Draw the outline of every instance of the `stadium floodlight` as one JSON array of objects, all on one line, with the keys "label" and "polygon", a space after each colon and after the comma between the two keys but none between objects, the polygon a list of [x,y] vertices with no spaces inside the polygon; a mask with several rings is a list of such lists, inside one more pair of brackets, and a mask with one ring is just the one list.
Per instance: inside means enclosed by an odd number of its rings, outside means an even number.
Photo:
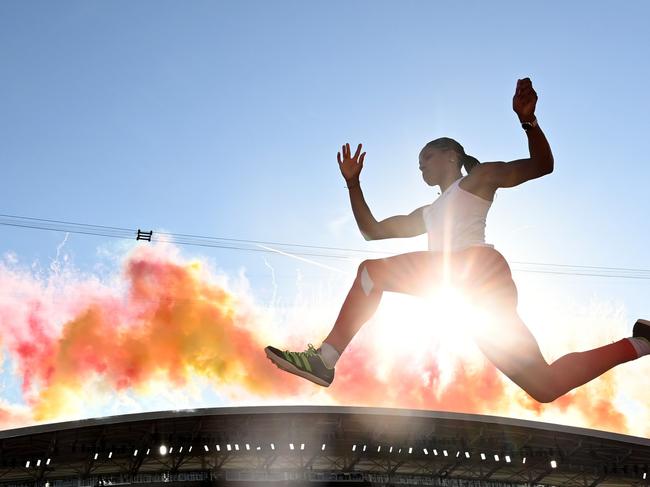
[{"label": "stadium floodlight", "polygon": [[209,452],[209,448],[208,445],[204,445],[204,450],[207,452]]},{"label": "stadium floodlight", "polygon": [[481,460],[486,460],[486,456],[485,453],[481,452],[480,454]]},{"label": "stadium floodlight", "polygon": [[457,451],[456,458],[459,458],[461,453],[460,451]]},{"label": "stadium floodlight", "polygon": [[173,446],[169,448],[169,453],[171,454],[173,451]]},{"label": "stadium floodlight", "polygon": [[401,448],[398,450],[398,454],[401,454],[402,449]]},{"label": "stadium floodlight", "polygon": [[444,451],[443,449],[443,454],[446,458],[448,455],[448,453],[446,449]]},{"label": "stadium floodlight", "polygon": [[377,449],[377,452],[380,452],[381,448],[380,444]]},{"label": "stadium floodlight", "polygon": [[98,458],[98,453],[95,453],[94,458],[94,460],[97,460]]},{"label": "stadium floodlight", "polygon": [[112,457],[112,453],[114,452],[110,451],[108,457],[110,460]]},{"label": "stadium floodlight", "polygon": [[222,451],[221,450],[220,445],[218,444],[216,444],[215,447],[218,452]]},{"label": "stadium floodlight", "polygon": [[49,465],[51,460],[49,457],[46,462],[46,465]]},{"label": "stadium floodlight", "polygon": [[249,451],[250,451],[250,445],[251,444],[247,443],[245,445],[246,450]]},{"label": "stadium floodlight", "polygon": [[393,449],[393,446],[390,446],[389,451],[389,453],[392,453]]},{"label": "stadium floodlight", "polygon": [[470,453],[467,451],[465,451],[465,457],[469,459],[470,457]]},{"label": "stadium floodlight", "polygon": [[226,445],[227,451],[232,451],[232,447],[231,444],[228,444]]},{"label": "stadium floodlight", "polygon": [[289,445],[290,450],[294,451],[292,450],[294,450],[294,445],[295,444],[291,443]]},{"label": "stadium floodlight", "polygon": [[511,461],[511,457],[509,455],[505,455],[505,459],[506,463],[510,463]]},{"label": "stadium floodlight", "polygon": [[556,467],[557,469],[557,464],[556,459],[555,461],[554,459],[550,461],[551,468],[555,469]]},{"label": "stadium floodlight", "polygon": [[423,451],[425,455],[426,455],[430,454],[428,453],[428,449],[427,448],[423,448]]},{"label": "stadium floodlight", "polygon": [[524,465],[526,462],[526,458],[524,455],[522,462]]},{"label": "stadium floodlight", "polygon": [[497,454],[494,455],[494,459],[497,463],[500,459],[498,454]]},{"label": "stadium floodlight", "polygon": [[412,454],[412,452],[413,448],[411,447],[409,447],[408,453],[411,454]]},{"label": "stadium floodlight", "polygon": [[235,444],[235,450],[238,451],[240,450],[239,445],[240,444]]},{"label": "stadium floodlight", "polygon": [[137,457],[138,451],[136,448],[133,454],[134,458],[136,455]]},{"label": "stadium floodlight", "polygon": [[193,447],[192,448],[191,444],[188,450],[188,452],[192,453],[191,452]]},{"label": "stadium floodlight", "polygon": [[37,461],[37,465],[35,466],[40,467],[41,463],[41,461],[39,458]]},{"label": "stadium floodlight", "polygon": [[364,444],[363,447],[362,451],[365,452],[367,447],[368,446]]},{"label": "stadium floodlight", "polygon": [[303,443],[301,443],[300,449],[302,452],[305,448],[305,444]]},{"label": "stadium floodlight", "polygon": [[644,472],[643,475],[643,480],[646,480],[647,476],[647,472]]},{"label": "stadium floodlight", "polygon": [[356,451],[356,445],[355,443],[352,447],[352,450],[353,452]]},{"label": "stadium floodlight", "polygon": [[274,443],[270,443],[270,446],[272,450],[275,450],[275,446]]},{"label": "stadium floodlight", "polygon": [[434,449],[433,452],[435,456],[438,456],[438,452],[437,449]]},{"label": "stadium floodlight", "polygon": [[179,453],[182,453],[183,449],[183,447],[182,445],[179,449]]},{"label": "stadium floodlight", "polygon": [[150,448],[148,448],[146,452],[146,455],[149,455],[150,451]]},{"label": "stadium floodlight", "polygon": [[321,449],[323,451],[325,450],[326,446],[325,442],[324,444],[323,442]]},{"label": "stadium floodlight", "polygon": [[29,459],[26,463],[26,464],[25,468],[29,468],[30,464],[30,463]]},{"label": "stadium floodlight", "polygon": [[261,446],[257,446],[256,449],[258,451],[262,450],[261,449]]}]

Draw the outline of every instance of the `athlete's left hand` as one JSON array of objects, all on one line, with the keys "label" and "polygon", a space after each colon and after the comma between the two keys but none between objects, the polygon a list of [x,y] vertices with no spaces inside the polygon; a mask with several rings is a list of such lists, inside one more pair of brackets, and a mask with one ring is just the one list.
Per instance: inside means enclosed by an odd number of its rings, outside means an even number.
[{"label": "athlete's left hand", "polygon": [[531,121],[535,118],[534,114],[537,100],[538,99],[537,94],[533,88],[530,78],[526,78],[517,80],[516,91],[513,100],[513,109],[516,113],[522,122]]}]

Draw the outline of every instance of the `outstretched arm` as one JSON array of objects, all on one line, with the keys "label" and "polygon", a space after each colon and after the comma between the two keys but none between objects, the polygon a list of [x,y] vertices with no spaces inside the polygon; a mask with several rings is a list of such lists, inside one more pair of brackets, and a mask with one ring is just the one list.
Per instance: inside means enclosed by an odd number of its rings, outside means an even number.
[{"label": "outstretched arm", "polygon": [[337,153],[337,158],[341,172],[347,183],[353,213],[359,229],[365,240],[371,240],[402,237],[412,237],[426,232],[422,215],[423,207],[417,209],[408,215],[397,215],[381,221],[376,220],[366,202],[360,185],[359,176],[363,167],[363,163],[366,153],[361,153],[362,144],[358,145],[355,155],[351,156],[350,144],[345,144],[342,148],[342,152]]},{"label": "outstretched arm", "polygon": [[[520,122],[533,122],[533,126],[525,132],[528,139],[530,157],[509,162],[498,162],[484,163],[477,167],[476,178],[481,180],[481,184],[487,185],[492,189],[512,187],[532,179],[538,178],[552,172],[554,165],[554,160],[550,146],[542,130],[537,122],[535,114],[535,108],[538,97],[529,78],[518,80],[515,94],[513,98],[513,109],[519,117]],[[473,176],[475,171],[471,171]]]}]

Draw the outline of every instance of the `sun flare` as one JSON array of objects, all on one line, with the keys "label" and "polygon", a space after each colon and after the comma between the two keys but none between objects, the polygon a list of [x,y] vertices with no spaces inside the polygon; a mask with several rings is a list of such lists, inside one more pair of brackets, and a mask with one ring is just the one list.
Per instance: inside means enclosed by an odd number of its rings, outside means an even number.
[{"label": "sun flare", "polygon": [[375,319],[376,329],[372,332],[379,348],[390,351],[394,354],[416,357],[422,354],[442,352],[454,357],[473,355],[476,349],[472,339],[475,328],[480,326],[487,318],[484,314],[475,308],[461,290],[448,286],[444,286],[425,297],[421,298],[391,293],[385,294]]}]

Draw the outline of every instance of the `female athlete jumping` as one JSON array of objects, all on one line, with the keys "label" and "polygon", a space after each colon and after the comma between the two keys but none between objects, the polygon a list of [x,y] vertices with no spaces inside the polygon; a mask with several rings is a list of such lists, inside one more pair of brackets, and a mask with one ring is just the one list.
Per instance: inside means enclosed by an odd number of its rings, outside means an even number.
[{"label": "female athlete jumping", "polygon": [[[497,189],[513,187],[552,172],[554,161],[550,147],[535,117],[537,97],[530,80],[526,78],[517,82],[513,105],[528,139],[530,157],[509,162],[480,162],[467,154],[459,143],[449,138],[440,138],[426,144],[419,154],[419,165],[424,181],[430,186],[439,185],[442,193],[432,204],[418,208],[408,215],[394,216],[377,222],[364,199],[359,180],[365,154],[360,143],[353,157],[348,143],[337,156],[341,172],[347,182],[353,213],[362,234],[366,240],[414,236],[428,233],[428,251],[413,252],[380,259],[366,260],[360,264],[357,275],[331,331],[317,351],[311,344],[305,352],[282,351],[272,346],[265,347],[266,356],[280,368],[323,386],[329,386],[334,377],[334,367],[341,354],[361,327],[375,312],[384,291],[424,296],[436,285],[448,285],[463,291],[475,305],[488,312],[492,319],[480,324],[474,338],[482,351],[493,364],[538,402],[550,402],[579,386],[599,376],[616,365],[650,354],[650,321],[637,320],[632,336],[593,350],[565,355],[551,364],[546,363],[535,339],[517,313],[517,292],[508,264],[502,255],[484,240],[486,217]],[[463,178],[461,167],[469,174]]]}]

